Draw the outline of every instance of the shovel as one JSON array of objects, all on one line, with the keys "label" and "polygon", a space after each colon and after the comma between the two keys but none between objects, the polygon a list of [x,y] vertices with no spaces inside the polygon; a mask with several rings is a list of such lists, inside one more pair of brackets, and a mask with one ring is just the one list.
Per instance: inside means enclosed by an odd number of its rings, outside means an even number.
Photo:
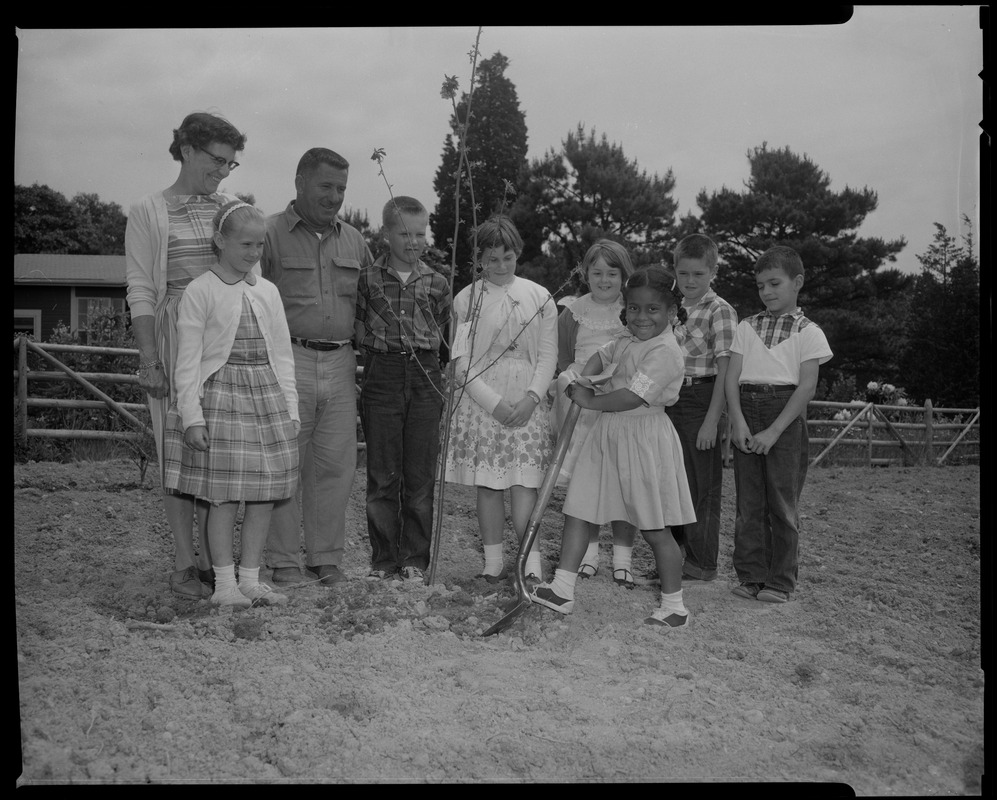
[{"label": "shovel", "polygon": [[514,578],[518,599],[515,605],[497,622],[483,632],[482,636],[490,636],[506,629],[532,604],[525,583],[525,565],[527,557],[537,536],[542,518],[551,497],[562,464],[567,452],[572,433],[581,410],[581,406],[572,403],[560,430],[553,458],[538,492],[538,496],[525,533],[520,545],[516,561]]}]

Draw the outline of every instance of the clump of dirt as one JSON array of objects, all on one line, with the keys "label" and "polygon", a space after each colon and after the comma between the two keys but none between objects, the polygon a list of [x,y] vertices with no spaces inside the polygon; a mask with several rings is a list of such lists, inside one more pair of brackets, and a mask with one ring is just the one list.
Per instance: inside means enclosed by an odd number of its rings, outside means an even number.
[{"label": "clump of dirt", "polygon": [[[363,472],[359,470],[349,508],[350,532],[344,568],[351,580],[332,588],[310,583],[288,591],[287,605],[231,611],[171,596],[166,587],[173,551],[154,474],[139,482],[134,463],[15,465],[15,597],[22,784],[272,782],[282,783],[491,782],[811,781],[849,784],[859,795],[981,794],[984,678],[981,668],[979,468],[828,468],[811,470],[804,493],[799,590],[788,605],[774,606],[732,596],[733,475],[726,469],[720,578],[683,586],[694,624],[679,634],[641,624],[658,599],[655,584],[627,591],[611,581],[609,529],[605,530],[600,574],[579,584],[571,616],[532,606],[497,636],[482,635],[517,598],[512,581],[494,586],[472,578],[482,567],[473,489],[447,486],[435,583],[366,579],[370,553],[365,531]],[[550,572],[558,556],[561,496],[556,494],[544,518],[539,544]],[[652,570],[651,551],[640,541],[633,556],[635,573]],[[510,527],[506,551],[512,564],[515,546]]]}]

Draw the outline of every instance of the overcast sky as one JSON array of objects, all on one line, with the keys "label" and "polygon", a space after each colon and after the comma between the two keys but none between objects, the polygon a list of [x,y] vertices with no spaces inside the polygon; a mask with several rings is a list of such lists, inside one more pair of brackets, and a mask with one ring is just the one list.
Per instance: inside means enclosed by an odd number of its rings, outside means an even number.
[{"label": "overcast sky", "polygon": [[[859,231],[860,235],[908,239],[897,266],[913,272],[932,238],[936,220],[958,235],[962,212],[978,223],[982,48],[978,6],[859,6],[844,25],[696,27],[483,27],[480,42],[482,59],[502,51],[526,119],[530,159],[557,147],[579,123],[616,143],[649,174],[674,173],[680,214],[700,212],[694,201],[699,190],[741,189],[750,172],[746,152],[763,143],[807,155],[830,176],[832,190],[869,187],[878,193],[879,206]],[[84,191],[127,208],[143,194],[170,186],[179,171],[168,152],[173,130],[190,111],[205,110],[223,115],[249,137],[238,168],[221,187],[228,192],[251,192],[266,213],[282,210],[293,197],[294,166],[310,146],[330,147],[352,163],[345,207],[367,211],[375,227],[389,193],[370,156],[376,147],[387,151],[384,168],[393,193],[417,196],[432,210],[437,200],[433,187],[452,108],[439,94],[445,75],[455,75],[466,90],[476,27],[19,30],[14,184],[45,184],[69,197]]]}]

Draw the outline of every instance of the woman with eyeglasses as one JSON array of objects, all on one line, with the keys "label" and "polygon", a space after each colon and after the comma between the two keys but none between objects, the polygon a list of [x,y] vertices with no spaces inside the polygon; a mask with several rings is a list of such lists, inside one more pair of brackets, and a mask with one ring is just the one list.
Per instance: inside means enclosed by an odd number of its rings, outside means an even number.
[{"label": "woman with eyeglasses", "polygon": [[[236,154],[244,149],[246,137],[225,119],[210,113],[196,112],[188,115],[174,132],[169,154],[180,164],[179,176],[170,187],[143,197],[129,210],[125,240],[128,302],[134,334],[139,351],[139,385],[147,392],[162,479],[165,454],[183,446],[163,431],[168,406],[177,396],[173,375],[177,349],[176,327],[179,302],[188,283],[209,269],[216,259],[212,250],[213,218],[219,207],[239,198],[219,193],[220,183],[237,167]],[[163,483],[166,516],[175,542],[175,565],[169,580],[171,590],[182,597],[197,598],[211,595],[213,577],[206,533],[207,505]],[[195,554],[193,530],[196,509],[200,534],[200,552]]]}]

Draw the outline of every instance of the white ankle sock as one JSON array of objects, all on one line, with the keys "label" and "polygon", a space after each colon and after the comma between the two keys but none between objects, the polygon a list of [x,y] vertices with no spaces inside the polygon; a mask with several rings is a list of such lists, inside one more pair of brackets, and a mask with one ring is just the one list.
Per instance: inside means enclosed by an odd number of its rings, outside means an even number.
[{"label": "white ankle sock", "polygon": [[687,616],[689,612],[684,605],[682,597],[682,589],[675,592],[667,594],[662,592],[660,596],[660,608],[670,614],[675,613],[683,616]]},{"label": "white ankle sock", "polygon": [[504,565],[503,558],[503,544],[497,544],[493,545],[483,545],[485,563],[483,571],[485,575],[497,576],[501,574]]},{"label": "white ankle sock", "polygon": [[220,567],[216,565],[212,565],[215,575],[215,593],[219,593],[230,587],[234,588],[237,586],[234,563],[224,567]]},{"label": "white ankle sock", "polygon": [[554,576],[549,585],[554,592],[559,596],[569,600],[574,600],[574,587],[577,577],[577,573],[559,568],[555,570]]},{"label": "white ankle sock", "polygon": [[245,568],[240,565],[238,569],[238,583],[241,589],[247,589],[251,588],[259,583],[259,567],[253,569]]},{"label": "white ankle sock", "polygon": [[628,547],[614,544],[613,549],[613,566],[614,572],[622,568],[632,572],[632,556],[633,546]]},{"label": "white ankle sock", "polygon": [[596,541],[590,541],[581,562],[583,564],[589,564],[597,568],[599,564],[599,543],[597,539]]}]

